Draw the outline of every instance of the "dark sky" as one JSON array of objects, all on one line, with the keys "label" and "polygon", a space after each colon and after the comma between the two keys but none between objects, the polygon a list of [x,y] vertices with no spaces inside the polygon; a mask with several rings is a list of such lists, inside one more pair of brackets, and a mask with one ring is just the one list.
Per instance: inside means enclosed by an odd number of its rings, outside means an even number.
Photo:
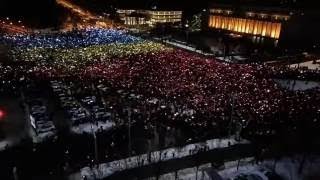
[{"label": "dark sky", "polygon": [[50,11],[54,8],[55,0],[1,0],[0,6],[1,14],[16,15],[36,15]]},{"label": "dark sky", "polygon": [[[95,4],[99,7],[105,7],[111,4],[115,5],[117,7],[125,7],[144,8],[148,8],[154,5],[161,7],[177,9],[185,9],[189,10],[192,9],[205,8],[210,3],[220,2],[225,3],[237,3],[242,5],[251,4],[257,3],[263,5],[267,4],[269,5],[280,6],[285,2],[289,2],[289,4],[294,4],[293,1],[297,1],[296,6],[307,6],[315,8],[319,8],[318,0],[72,0],[75,1],[80,1],[84,2],[88,4]],[[0,15],[37,15],[41,14],[50,13],[55,10],[54,4],[55,0],[0,0]]]},{"label": "dark sky", "polygon": [[16,20],[21,20],[28,23],[35,24],[51,24],[55,22],[59,12],[55,3],[55,0],[1,0],[0,5],[0,17],[9,17]]},{"label": "dark sky", "polygon": [[[204,8],[208,7],[208,4],[217,2],[226,3],[233,3],[241,5],[254,4],[262,5],[285,6],[282,2],[288,2],[293,6],[299,7],[308,6],[309,8],[318,9],[320,10],[317,0],[296,0],[296,3],[291,3],[295,0],[72,0],[77,2],[86,6],[91,6],[90,9],[97,10],[99,9],[105,11],[112,5],[118,8],[150,8],[155,5],[159,8],[166,8],[183,10],[187,13],[191,14],[200,11]],[[55,3],[55,0],[0,0],[0,17],[7,17],[5,16],[15,17],[22,20],[27,19],[31,22],[50,23],[54,22],[61,13],[61,9],[58,8]]]}]

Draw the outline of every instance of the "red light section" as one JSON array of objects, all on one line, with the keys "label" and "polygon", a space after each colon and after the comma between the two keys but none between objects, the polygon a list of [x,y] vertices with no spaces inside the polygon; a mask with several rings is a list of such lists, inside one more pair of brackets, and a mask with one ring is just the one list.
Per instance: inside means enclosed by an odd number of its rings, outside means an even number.
[{"label": "red light section", "polygon": [[0,120],[3,120],[5,116],[5,112],[1,109],[0,110]]}]

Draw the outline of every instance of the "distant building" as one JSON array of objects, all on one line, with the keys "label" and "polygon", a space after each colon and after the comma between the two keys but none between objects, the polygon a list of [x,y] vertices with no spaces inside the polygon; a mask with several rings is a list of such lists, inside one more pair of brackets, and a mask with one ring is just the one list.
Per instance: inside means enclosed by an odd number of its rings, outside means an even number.
[{"label": "distant building", "polygon": [[245,7],[236,7],[229,5],[213,4],[209,9],[208,21],[207,25],[209,29],[217,30],[221,30],[227,32],[243,35],[249,36],[255,41],[261,41],[265,38],[273,39],[276,43],[280,38],[281,34],[285,28],[286,24],[290,19],[290,11],[285,10],[281,9],[276,9],[252,7],[247,6]]},{"label": "distant building", "polygon": [[234,11],[230,9],[225,9],[213,8],[210,9],[209,24],[208,24],[210,28],[220,29],[238,33],[250,34],[251,35],[279,39],[283,23],[289,20],[290,15],[286,13],[269,12],[255,11],[250,11],[250,10],[243,12],[245,14],[233,16]]},{"label": "distant building", "polygon": [[117,12],[120,18],[126,26],[127,25],[146,25],[153,26],[160,23],[167,23],[177,24],[181,23],[182,17],[182,11],[174,10],[142,10],[122,9],[118,9]]},{"label": "distant building", "polygon": [[118,10],[117,11],[118,15],[125,25],[146,25],[147,23],[147,17],[144,11],[142,10],[136,10],[124,9],[120,9]]},{"label": "distant building", "polygon": [[180,23],[182,18],[182,11],[167,11],[151,10],[153,11],[149,11],[150,19],[150,24],[154,25],[158,23]]},{"label": "distant building", "polygon": [[320,29],[318,23],[320,19],[320,13],[310,9],[299,9],[298,7],[286,5],[281,6],[269,5],[264,5],[258,2],[249,4],[236,2],[230,2],[226,3],[215,3],[210,5],[207,12],[205,28],[210,31],[217,31],[228,34],[236,34],[241,36],[245,36],[252,39],[253,42],[260,43],[266,41],[273,41],[275,45],[281,44],[283,47],[296,46],[294,48],[311,47],[320,42],[316,35]]}]

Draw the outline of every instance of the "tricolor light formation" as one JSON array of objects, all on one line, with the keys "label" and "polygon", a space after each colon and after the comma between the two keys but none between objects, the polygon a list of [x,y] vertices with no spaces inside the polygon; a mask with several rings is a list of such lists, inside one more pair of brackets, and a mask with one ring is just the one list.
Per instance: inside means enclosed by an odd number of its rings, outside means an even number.
[{"label": "tricolor light formation", "polygon": [[[231,102],[243,120],[275,120],[279,115],[280,111],[291,112],[287,114],[302,114],[306,112],[316,112],[320,104],[315,102],[319,95],[309,92],[301,94],[289,93],[280,88],[271,78],[270,70],[260,65],[244,65],[223,63],[211,58],[206,58],[181,50],[168,47],[162,44],[131,36],[125,32],[114,29],[105,30],[97,29],[86,30],[46,35],[5,36],[7,43],[11,43],[13,48],[11,54],[12,59],[17,62],[14,67],[4,67],[6,73],[15,70],[15,76],[30,79],[37,79],[48,80],[61,78],[83,83],[104,82],[114,89],[121,89],[143,95],[149,98],[155,98],[175,104],[181,104],[186,107],[193,109],[200,115],[204,117],[210,116],[219,119],[230,112]],[[185,120],[192,125],[205,125],[208,118],[198,118],[197,121]],[[304,98],[307,96],[313,98]]]}]

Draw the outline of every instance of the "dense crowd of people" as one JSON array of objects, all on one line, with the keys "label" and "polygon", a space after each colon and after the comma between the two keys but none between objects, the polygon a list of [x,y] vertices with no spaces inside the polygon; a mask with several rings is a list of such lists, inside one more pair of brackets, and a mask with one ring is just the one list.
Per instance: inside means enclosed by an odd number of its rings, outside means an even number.
[{"label": "dense crowd of people", "polygon": [[93,45],[107,44],[112,43],[128,43],[137,42],[141,40],[141,38],[129,35],[123,30],[111,29],[105,29],[90,28],[82,30],[76,30],[69,32],[65,32],[50,34],[51,33],[45,34],[30,34],[26,35],[22,34],[12,35],[6,35],[2,36],[0,40],[1,40],[8,44],[12,45],[21,49],[36,48],[68,48],[85,47]]},{"label": "dense crowd of people", "polygon": [[320,69],[309,69],[306,67],[294,67],[296,68],[285,66],[276,66],[272,68],[269,69],[275,78],[284,79],[296,79],[310,81],[310,80],[315,81],[320,81]]},{"label": "dense crowd of people", "polygon": [[[46,80],[60,79],[88,84],[94,82],[104,84],[112,89],[119,90],[143,96],[143,100],[136,101],[142,105],[151,99],[156,99],[160,101],[159,107],[166,110],[161,114],[162,119],[174,122],[180,120],[191,126],[206,127],[230,120],[235,113],[242,125],[247,126],[254,124],[264,124],[273,122],[277,120],[292,122],[307,119],[313,120],[319,118],[320,108],[320,94],[318,88],[307,91],[291,91],[283,89],[272,79],[279,70],[260,65],[230,64],[221,62],[181,50],[170,48],[160,44],[140,39],[127,34],[122,31],[111,29],[107,30],[95,29],[71,32],[64,34],[38,35],[4,36],[5,42],[12,46],[11,56],[14,61],[11,65],[0,64],[4,71],[0,72],[2,84],[14,81],[18,83],[32,78]],[[276,75],[285,77],[291,74],[291,70],[283,69]],[[194,112],[187,117],[179,115],[186,110]],[[251,127],[255,129],[256,125]]]}]

